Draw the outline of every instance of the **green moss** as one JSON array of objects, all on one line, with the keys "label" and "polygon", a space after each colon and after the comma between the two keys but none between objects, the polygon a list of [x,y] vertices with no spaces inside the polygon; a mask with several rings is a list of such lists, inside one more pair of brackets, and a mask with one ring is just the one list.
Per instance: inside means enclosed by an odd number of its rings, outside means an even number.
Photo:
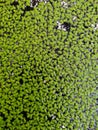
[{"label": "green moss", "polygon": [[[97,58],[98,46],[97,41],[98,29],[94,29],[94,26],[96,26],[98,17],[97,14],[98,7],[96,5],[96,1],[92,0],[87,1],[83,0],[78,1],[70,0],[63,0],[68,3],[68,8],[62,7],[60,1],[56,1],[51,0],[45,4],[44,2],[39,2],[37,6],[31,9],[32,10],[25,11],[25,5],[29,7],[29,1],[25,0],[23,1],[19,1],[17,6],[13,5],[10,0],[3,2],[2,0],[0,3],[2,13],[0,15],[2,18],[0,19],[1,25],[0,36],[0,130],[64,130],[86,130],[91,129],[98,130],[98,123],[97,111],[98,107],[97,99],[98,101],[97,80],[98,75]],[[57,30],[57,20],[64,27]],[[70,29],[65,30],[68,26],[70,24]]]}]

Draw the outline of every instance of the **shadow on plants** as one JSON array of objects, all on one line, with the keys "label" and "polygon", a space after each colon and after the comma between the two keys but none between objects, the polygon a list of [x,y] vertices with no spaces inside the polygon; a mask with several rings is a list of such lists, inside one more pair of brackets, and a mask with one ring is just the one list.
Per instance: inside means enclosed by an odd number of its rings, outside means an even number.
[{"label": "shadow on plants", "polygon": [[7,3],[4,1],[0,1],[0,4]]},{"label": "shadow on plants", "polygon": [[98,97],[96,100],[96,105],[98,105]]},{"label": "shadow on plants", "polygon": [[63,55],[63,48],[61,51],[60,48],[57,48],[54,50],[55,52],[58,56]]},{"label": "shadow on plants", "polygon": [[18,1],[13,1],[15,2],[12,3],[10,4],[16,6],[19,5]]},{"label": "shadow on plants", "polygon": [[23,69],[19,75],[20,76],[22,76],[24,74],[24,70]]},{"label": "shadow on plants", "polygon": [[51,116],[47,116],[48,121],[51,121],[52,120],[52,116],[50,117]]},{"label": "shadow on plants", "polygon": [[25,9],[24,9],[22,14],[21,15],[22,17],[26,15],[24,14],[28,11],[34,10],[33,9],[33,7],[27,6],[26,5]]},{"label": "shadow on plants", "polygon": [[15,118],[13,118],[12,117],[11,122],[14,122]]},{"label": "shadow on plants", "polygon": [[22,77],[19,81],[19,82],[22,86],[23,83],[23,81]]},{"label": "shadow on plants", "polygon": [[56,48],[55,51],[56,54],[59,54],[60,49],[58,48]]},{"label": "shadow on plants", "polygon": [[29,121],[31,119],[27,117],[27,112],[25,111],[20,112],[23,114],[23,119],[24,117],[26,121]]},{"label": "shadow on plants", "polygon": [[66,96],[66,94],[64,93],[62,93],[62,96]]},{"label": "shadow on plants", "polygon": [[0,113],[0,117],[2,117],[4,121],[7,119],[5,115],[5,113],[4,115],[1,111]]}]

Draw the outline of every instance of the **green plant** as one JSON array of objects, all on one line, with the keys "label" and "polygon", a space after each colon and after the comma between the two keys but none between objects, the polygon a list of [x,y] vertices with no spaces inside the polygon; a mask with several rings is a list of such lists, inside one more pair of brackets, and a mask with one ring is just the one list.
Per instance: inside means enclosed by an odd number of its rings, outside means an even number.
[{"label": "green plant", "polygon": [[[84,1],[86,0],[75,1],[71,0],[63,0],[68,3],[68,8],[61,7],[61,1],[57,0],[53,1],[53,0],[48,1],[47,3],[41,2],[35,7],[31,10],[26,10],[30,3],[26,0],[22,1],[18,1],[18,5],[12,4],[14,0],[12,2],[10,0],[3,2],[2,0],[0,3],[2,13],[0,15],[2,17],[0,20],[1,24],[0,51],[0,130],[7,130],[9,129],[14,130],[71,130],[71,129],[75,130],[79,129],[82,130],[93,129],[98,130],[97,107],[96,99],[98,99],[97,84],[97,74],[98,70],[97,63],[97,58],[98,46],[97,41],[98,29],[94,29],[94,27],[97,23],[98,16],[97,15],[97,8],[95,0]],[[66,28],[69,24],[71,28],[65,31],[64,28],[57,29],[57,21]],[[75,17],[75,20],[72,18]]]}]

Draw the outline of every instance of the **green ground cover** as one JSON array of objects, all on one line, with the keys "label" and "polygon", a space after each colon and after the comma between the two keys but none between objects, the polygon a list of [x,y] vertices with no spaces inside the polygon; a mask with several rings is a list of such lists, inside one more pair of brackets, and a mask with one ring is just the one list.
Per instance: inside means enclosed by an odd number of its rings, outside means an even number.
[{"label": "green ground cover", "polygon": [[39,2],[36,6],[30,8],[30,4],[29,0],[18,0],[17,4],[13,3],[15,0],[0,0],[0,24],[1,22],[0,31],[0,130],[98,130],[98,64],[98,4],[97,0],[51,0]]}]

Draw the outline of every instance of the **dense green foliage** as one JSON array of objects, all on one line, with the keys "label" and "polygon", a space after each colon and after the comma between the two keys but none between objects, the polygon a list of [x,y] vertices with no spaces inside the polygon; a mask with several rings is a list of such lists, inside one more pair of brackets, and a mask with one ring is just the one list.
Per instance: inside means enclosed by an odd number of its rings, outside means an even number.
[{"label": "dense green foliage", "polygon": [[[97,67],[98,61],[98,28],[94,28],[98,23],[98,5],[97,0],[64,0],[69,5],[66,7],[61,6],[61,0],[49,0],[50,2],[45,3],[40,1],[39,4],[31,10],[27,11],[24,11],[26,5],[29,6],[29,0],[19,0],[17,6],[11,4],[15,0],[0,0],[0,21],[1,25],[0,34],[0,98],[0,130],[68,130],[98,130],[98,65]],[[58,20],[61,23],[70,23],[70,30],[66,31],[62,30],[56,28]]]}]

